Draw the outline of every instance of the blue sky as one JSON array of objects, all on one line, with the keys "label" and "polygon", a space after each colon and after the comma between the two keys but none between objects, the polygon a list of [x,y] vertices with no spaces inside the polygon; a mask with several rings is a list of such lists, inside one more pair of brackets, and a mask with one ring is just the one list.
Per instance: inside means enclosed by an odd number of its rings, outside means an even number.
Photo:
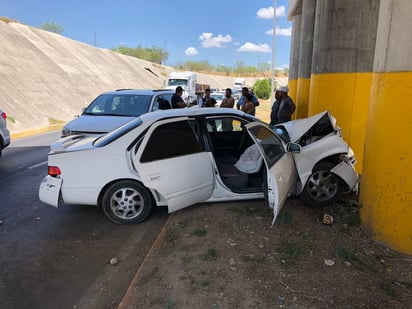
[{"label": "blue sky", "polygon": [[[115,1],[99,0],[0,0],[0,16],[4,16],[30,26],[38,27],[47,22],[52,21],[64,27],[63,36],[98,47],[111,49],[123,45],[129,47],[161,47],[170,53],[166,65],[173,65],[187,61],[200,61],[207,60],[210,64],[234,67],[239,60],[246,65],[257,66],[261,63],[272,63],[272,44],[274,1],[264,0],[210,0],[206,1],[186,0],[134,0],[119,0]],[[287,21],[288,0],[276,0],[276,20],[275,67],[289,67],[291,31],[291,22]]]}]

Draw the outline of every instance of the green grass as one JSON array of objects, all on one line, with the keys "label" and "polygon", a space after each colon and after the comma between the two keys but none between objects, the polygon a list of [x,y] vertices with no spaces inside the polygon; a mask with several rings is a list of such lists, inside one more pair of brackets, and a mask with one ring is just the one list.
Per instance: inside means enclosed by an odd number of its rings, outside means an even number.
[{"label": "green grass", "polygon": [[54,119],[55,118],[48,118],[49,124],[52,125],[65,124],[66,122],[66,121]]},{"label": "green grass", "polygon": [[13,123],[17,123],[16,122],[15,118],[11,116],[7,116],[7,120]]},{"label": "green grass", "polygon": [[246,206],[245,209],[246,215],[250,216],[256,213],[257,211],[257,207],[253,206]]},{"label": "green grass", "polygon": [[292,214],[290,212],[286,211],[282,211],[279,215],[277,219],[277,221],[281,224],[286,224],[292,221]]},{"label": "green grass", "polygon": [[279,253],[282,260],[283,265],[290,266],[294,265],[301,261],[306,253],[306,249],[303,245],[296,242],[288,241],[283,241],[278,244],[277,249],[278,253]]},{"label": "green grass", "polygon": [[196,230],[195,228],[194,234],[195,236],[200,237],[204,237],[207,233],[207,231],[205,229],[201,228],[197,228]]},{"label": "green grass", "polygon": [[215,260],[219,257],[219,255],[216,249],[212,248],[210,248],[208,249],[206,254],[202,255],[202,259],[206,261]]}]

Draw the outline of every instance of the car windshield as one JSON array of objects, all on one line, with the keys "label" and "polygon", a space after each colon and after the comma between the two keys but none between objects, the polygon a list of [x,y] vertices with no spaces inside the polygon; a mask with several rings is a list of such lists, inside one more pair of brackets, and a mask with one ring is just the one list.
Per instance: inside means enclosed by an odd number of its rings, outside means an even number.
[{"label": "car windshield", "polygon": [[145,113],[149,111],[151,99],[152,95],[124,94],[118,93],[120,94],[103,94],[98,97],[87,107],[83,113],[83,115],[87,115],[106,116],[108,115],[113,116],[138,116]]},{"label": "car windshield", "polygon": [[185,79],[169,79],[168,82],[168,86],[187,86],[187,80]]}]

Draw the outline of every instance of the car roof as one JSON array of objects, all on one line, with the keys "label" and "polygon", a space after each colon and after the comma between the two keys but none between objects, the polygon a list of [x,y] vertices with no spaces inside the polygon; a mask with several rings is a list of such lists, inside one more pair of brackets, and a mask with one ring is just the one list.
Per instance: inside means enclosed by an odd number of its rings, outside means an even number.
[{"label": "car roof", "polygon": [[185,108],[175,109],[156,111],[151,113],[147,113],[138,117],[144,122],[153,122],[161,119],[177,117],[183,117],[188,116],[188,117],[208,115],[217,115],[215,116],[224,115],[228,115],[228,114],[237,116],[254,118],[254,119],[258,120],[258,118],[235,109],[223,108],[209,108],[189,107],[191,108]]},{"label": "car roof", "polygon": [[105,92],[101,94],[109,94],[113,95],[120,94],[141,95],[152,95],[156,93],[163,93],[172,94],[175,92],[169,89],[117,89],[117,90]]}]

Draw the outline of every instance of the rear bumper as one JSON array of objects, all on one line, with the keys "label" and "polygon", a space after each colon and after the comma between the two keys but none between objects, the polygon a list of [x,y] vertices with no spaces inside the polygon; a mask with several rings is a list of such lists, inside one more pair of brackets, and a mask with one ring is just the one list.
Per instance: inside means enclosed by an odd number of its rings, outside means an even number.
[{"label": "rear bumper", "polygon": [[48,174],[43,180],[40,185],[39,190],[39,199],[43,202],[47,204],[56,207],[60,206],[59,205],[59,200],[62,181],[60,178],[52,177]]}]

